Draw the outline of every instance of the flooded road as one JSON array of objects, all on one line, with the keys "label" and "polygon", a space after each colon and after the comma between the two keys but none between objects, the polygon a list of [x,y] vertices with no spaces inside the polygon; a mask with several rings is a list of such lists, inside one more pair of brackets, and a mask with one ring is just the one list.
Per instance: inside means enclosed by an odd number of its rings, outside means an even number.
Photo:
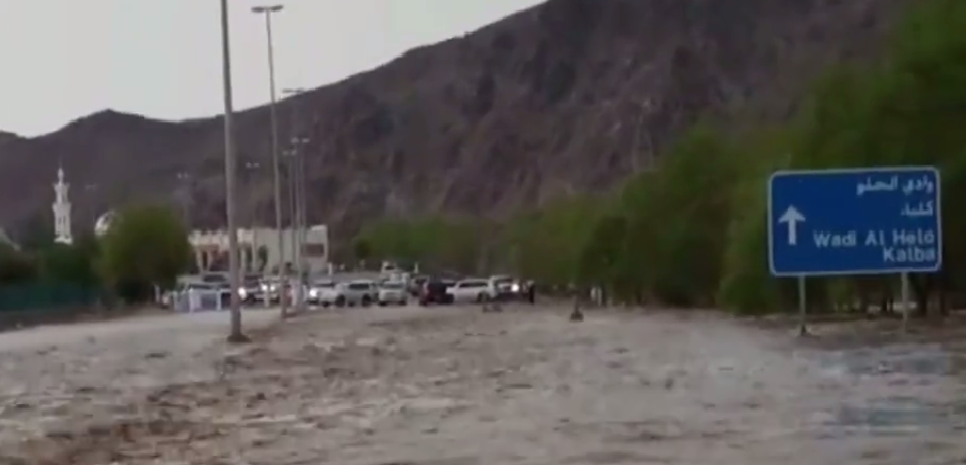
[{"label": "flooded road", "polygon": [[966,383],[961,348],[933,342],[879,345],[875,348],[835,347],[791,338],[789,333],[755,328],[712,314],[673,315],[614,312],[589,313],[584,324],[568,323],[565,310],[523,308],[501,314],[483,314],[474,308],[386,308],[308,315],[285,324],[266,340],[227,354],[218,346],[168,358],[181,360],[181,369],[168,386],[132,387],[107,379],[85,390],[86,403],[64,403],[58,409],[36,395],[28,406],[5,406],[3,416],[28,424],[15,435],[0,435],[0,462],[31,464],[273,464],[407,465],[714,464],[756,465],[959,464],[966,458]]}]

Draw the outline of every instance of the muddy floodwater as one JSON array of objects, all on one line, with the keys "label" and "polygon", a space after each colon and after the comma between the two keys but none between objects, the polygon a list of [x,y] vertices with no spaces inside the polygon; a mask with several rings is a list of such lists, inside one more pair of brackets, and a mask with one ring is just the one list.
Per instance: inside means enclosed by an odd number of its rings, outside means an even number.
[{"label": "muddy floodwater", "polygon": [[0,463],[35,465],[155,464],[346,465],[564,465],[568,464],[809,465],[921,465],[962,464],[966,458],[966,366],[962,355],[966,339],[889,340],[873,345],[795,339],[790,331],[764,329],[709,313],[683,315],[598,311],[579,324],[568,323],[565,309],[520,307],[500,314],[484,314],[473,308],[390,308],[321,312],[286,322],[242,349],[200,339],[106,337],[60,344],[55,349],[24,345],[2,348]]}]

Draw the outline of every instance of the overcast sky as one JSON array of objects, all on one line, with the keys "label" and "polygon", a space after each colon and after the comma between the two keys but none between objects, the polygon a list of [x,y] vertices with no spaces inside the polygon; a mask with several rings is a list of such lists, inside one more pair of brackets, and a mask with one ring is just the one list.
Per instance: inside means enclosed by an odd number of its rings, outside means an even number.
[{"label": "overcast sky", "polygon": [[[217,114],[222,107],[219,14],[219,0],[0,0],[0,130],[31,136],[50,132],[81,116],[107,108],[165,119],[179,119]],[[278,87],[312,87],[330,83],[386,62],[408,49],[462,34],[542,1],[538,0],[288,0],[284,11],[275,16],[274,27]],[[233,71],[236,109],[264,104],[269,98],[264,19],[249,12],[252,5],[263,3],[255,0],[230,0]]]}]

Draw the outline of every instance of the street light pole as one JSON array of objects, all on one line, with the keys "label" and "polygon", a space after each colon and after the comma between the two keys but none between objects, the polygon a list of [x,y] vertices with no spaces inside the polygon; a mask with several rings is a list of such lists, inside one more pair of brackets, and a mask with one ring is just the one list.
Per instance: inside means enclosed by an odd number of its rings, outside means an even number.
[{"label": "street light pole", "polygon": [[[277,100],[275,78],[274,49],[272,30],[272,14],[280,12],[284,5],[277,4],[264,6],[254,6],[251,11],[256,14],[261,14],[265,16],[269,76],[270,98],[270,117],[273,175],[273,186],[278,254],[278,270],[281,284],[285,282],[285,272],[283,266],[284,244],[282,220],[281,171],[279,152],[279,140],[277,118]],[[280,294],[280,310],[283,318],[287,316],[286,299]]]},{"label": "street light pole", "polygon": [[93,183],[89,183],[84,186],[85,197],[86,196],[91,205],[90,212],[91,210],[91,223],[92,231],[96,232],[96,225],[98,217],[97,207],[96,200],[96,192],[98,188],[98,185]]},{"label": "street light pole", "polygon": [[308,143],[309,138],[293,137],[291,141],[290,160],[290,171],[291,177],[289,181],[292,194],[292,228],[291,233],[293,245],[293,257],[297,276],[295,298],[295,305],[299,311],[304,310],[304,298],[302,291],[302,278],[305,271],[303,261],[304,235],[304,200],[300,194],[300,185],[299,181],[304,164],[302,160],[304,153],[303,147]]},{"label": "street light pole", "polygon": [[[298,227],[293,233],[293,243],[297,244],[293,252],[294,259],[300,279],[304,272],[304,252],[306,237],[307,222],[306,207],[305,176],[305,156],[304,147],[310,139],[296,135],[304,132],[298,117],[298,108],[293,100],[290,127],[292,134],[292,147],[295,155],[293,159],[294,167],[294,174],[290,180],[293,195],[294,213],[294,222]],[[287,97],[294,97],[305,92],[306,88],[296,87],[294,88],[284,88],[281,92]],[[298,301],[299,310],[304,310],[304,298]]]},{"label": "street light pole", "polygon": [[179,181],[181,193],[181,205],[183,226],[185,227],[186,231],[190,233],[191,229],[189,207],[191,199],[190,184],[190,174],[186,172],[180,172],[176,174],[177,181]]},{"label": "street light pole", "polygon": [[[250,203],[249,212],[245,217],[245,227],[253,229],[258,226],[257,213],[257,209],[251,197],[246,200]],[[244,183],[249,183],[253,176],[252,173],[255,173],[260,170],[262,166],[261,163],[254,161],[248,161],[243,164],[244,174]]]},{"label": "street light pole", "polygon": [[226,196],[226,207],[229,253],[229,272],[231,325],[228,341],[238,343],[250,341],[242,332],[242,321],[240,297],[237,290],[240,288],[238,231],[236,221],[236,200],[235,195],[236,165],[233,128],[232,124],[233,110],[230,45],[228,0],[221,0],[222,68],[223,77],[225,166]]}]

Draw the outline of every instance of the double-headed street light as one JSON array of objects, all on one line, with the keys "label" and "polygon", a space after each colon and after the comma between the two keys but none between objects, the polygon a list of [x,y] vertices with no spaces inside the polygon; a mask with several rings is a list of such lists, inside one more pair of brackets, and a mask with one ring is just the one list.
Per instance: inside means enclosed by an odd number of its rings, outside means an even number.
[{"label": "double-headed street light", "polygon": [[[279,12],[283,9],[283,5],[276,4],[272,5],[263,5],[252,7],[252,13],[264,15],[266,28],[267,52],[269,75],[270,109],[271,143],[273,171],[273,186],[278,253],[279,255],[278,270],[283,282],[285,272],[282,265],[284,252],[284,241],[282,227],[282,209],[279,149],[279,142],[277,118],[277,100],[275,80],[274,48],[272,30],[272,15]],[[286,299],[280,298],[280,304],[282,317],[286,317]]]}]

